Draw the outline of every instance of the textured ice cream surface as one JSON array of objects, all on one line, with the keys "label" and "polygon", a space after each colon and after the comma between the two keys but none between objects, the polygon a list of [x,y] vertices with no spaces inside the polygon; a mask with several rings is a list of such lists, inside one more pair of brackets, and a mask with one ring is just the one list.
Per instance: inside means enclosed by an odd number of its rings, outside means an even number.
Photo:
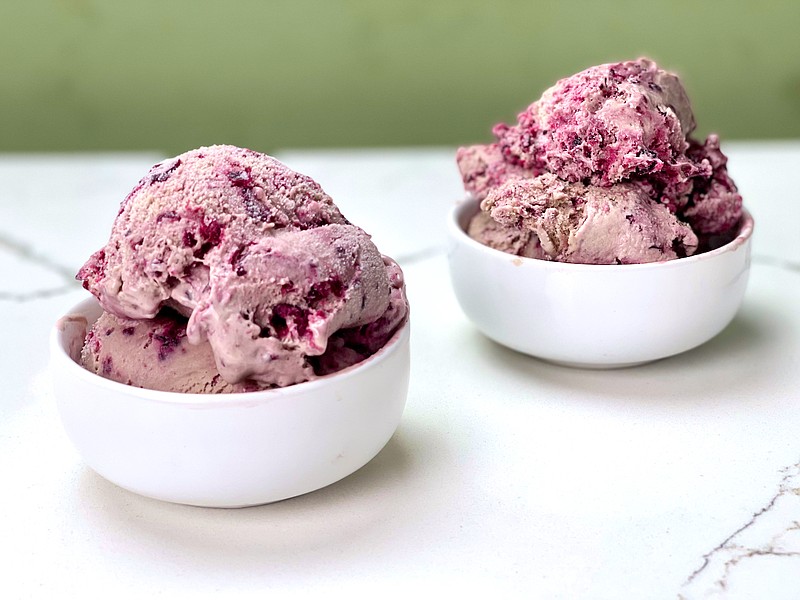
[{"label": "textured ice cream surface", "polygon": [[264,238],[248,246],[231,259],[234,268],[214,271],[209,284],[209,292],[193,311],[188,324],[189,339],[197,343],[208,339],[214,350],[220,372],[231,382],[249,378],[283,386],[308,379],[312,373],[306,357],[325,352],[329,336],[340,329],[367,324],[381,317],[389,305],[390,286],[383,258],[364,232],[350,225],[327,225],[318,228]]},{"label": "textured ice cream surface", "polygon": [[[324,356],[330,339],[338,333],[389,318],[396,330],[408,312],[399,267],[383,257],[365,232],[348,222],[317,183],[268,156],[232,146],[215,146],[191,151],[155,166],[123,201],[107,245],[92,256],[77,275],[106,311],[121,319],[159,322],[169,310],[181,316],[180,346],[190,355],[189,346],[206,348],[214,359],[216,372],[230,387],[249,382],[259,387],[286,386],[316,377],[311,358]],[[370,344],[381,345],[390,337],[383,331]],[[345,364],[350,360],[339,357],[325,364]],[[400,302],[396,297],[393,279],[400,282]],[[362,359],[371,353],[358,351]]]},{"label": "textured ice cream surface", "polygon": [[[207,394],[248,392],[281,386],[278,382],[262,383],[247,378],[233,384],[226,381],[219,372],[211,345],[207,342],[189,343],[186,332],[187,318],[167,309],[154,319],[137,320],[123,319],[105,311],[89,330],[82,348],[73,353],[84,368],[108,379],[132,386],[169,392]],[[390,303],[383,315],[367,325],[337,331],[329,339],[324,352],[318,356],[308,356],[304,368],[308,379],[329,375],[364,361],[383,347],[405,321],[408,309],[402,273],[394,262],[387,258],[387,266],[392,282]]]},{"label": "textured ice cream surface", "polygon": [[477,145],[459,148],[456,156],[456,160],[462,175],[465,190],[478,199],[483,199],[490,189],[504,183],[510,179],[518,177],[532,177],[538,172],[504,161],[499,144],[491,144],[489,145]]},{"label": "textured ice cream surface", "polygon": [[390,283],[389,300],[388,306],[381,316],[370,322],[360,325],[341,329],[329,338],[326,350],[322,355],[309,357],[309,359],[317,375],[326,375],[340,370],[363,360],[379,351],[402,325],[408,317],[408,302],[406,297],[404,275],[398,264],[388,257],[384,256],[384,267]]},{"label": "textured ice cream surface", "polygon": [[698,234],[705,235],[724,234],[733,230],[742,217],[742,198],[727,171],[727,158],[720,149],[718,136],[711,134],[703,145],[692,141],[688,153],[695,161],[710,164],[712,176],[706,179],[695,179],[694,187],[687,203],[681,211],[682,215]]},{"label": "textured ice cream surface", "polygon": [[81,364],[89,370],[108,379],[133,386],[163,391],[183,393],[226,393],[254,391],[262,387],[251,381],[229,383],[222,378],[217,369],[210,344],[192,345],[186,339],[186,320],[176,314],[170,315],[166,314],[149,320],[135,320],[121,319],[108,312],[102,314],[89,331],[81,355]]},{"label": "textured ice cream surface", "polygon": [[[475,217],[467,233],[483,244],[514,254],[530,256],[524,232],[536,232],[547,259],[576,261],[605,262],[612,257],[618,262],[639,262],[677,258],[713,247],[713,241],[730,238],[742,216],[742,199],[727,171],[727,160],[713,134],[703,144],[689,137],[696,126],[689,99],[678,77],[646,59],[595,66],[557,82],[518,116],[517,124],[494,126],[495,143],[460,148],[456,158],[466,192],[480,200],[504,197],[503,207]],[[544,188],[575,199],[570,219],[560,220],[559,232],[569,223],[582,230],[573,232],[572,250],[565,252],[562,244],[551,245],[543,238],[565,240],[554,229],[554,211],[563,216],[565,205],[557,198],[544,199],[542,185],[525,183],[543,176],[553,176],[565,186],[550,178]],[[523,213],[512,215],[512,210],[529,210],[546,205],[545,214]],[[587,232],[591,226],[616,231],[618,236]],[[611,245],[603,253],[598,250],[602,239]],[[627,225],[613,215],[626,215]],[[523,200],[524,193],[535,194]]]},{"label": "textured ice cream surface", "polygon": [[542,250],[539,239],[534,230],[520,227],[515,218],[511,225],[502,224],[490,216],[488,212],[481,211],[470,220],[467,230],[467,234],[474,239],[487,246],[507,253],[525,257],[545,259],[548,255]]},{"label": "textured ice cream surface", "polygon": [[208,282],[210,268],[226,259],[232,251],[266,235],[282,230],[302,230],[332,223],[347,223],[329,196],[310,178],[295,172],[273,158],[250,150],[228,146],[215,146],[191,151],[154,166],[123,201],[107,245],[92,256],[78,274],[85,287],[97,297],[106,310],[127,318],[153,318],[165,303],[188,315]]},{"label": "textured ice cream surface", "polygon": [[550,173],[535,178],[510,181],[490,192],[481,205],[494,221],[515,231],[528,231],[537,237],[545,258],[562,262],[593,264],[627,264],[652,262],[692,255],[698,246],[697,238],[689,226],[679,221],[664,205],[650,201],[638,186],[626,183],[606,187],[566,182]]},{"label": "textured ice cream surface", "polygon": [[516,126],[497,125],[494,131],[507,162],[527,168],[554,173],[566,180],[575,182],[589,179],[595,184],[606,185],[625,180],[634,175],[650,175],[669,179],[684,178],[698,174],[698,167],[686,159],[687,137],[696,126],[688,98],[680,81],[676,76],[660,69],[651,60],[641,60],[595,66],[558,82],[519,115]]}]

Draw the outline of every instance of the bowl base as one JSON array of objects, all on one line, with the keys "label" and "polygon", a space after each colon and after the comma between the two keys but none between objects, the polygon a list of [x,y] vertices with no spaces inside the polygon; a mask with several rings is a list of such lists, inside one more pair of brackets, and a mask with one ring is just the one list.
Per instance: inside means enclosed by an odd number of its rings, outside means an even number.
[{"label": "bowl base", "polygon": [[617,363],[590,363],[566,361],[537,357],[543,361],[560,366],[579,369],[602,370],[624,369],[625,368],[633,367],[653,362],[659,359],[651,359],[640,361]]}]

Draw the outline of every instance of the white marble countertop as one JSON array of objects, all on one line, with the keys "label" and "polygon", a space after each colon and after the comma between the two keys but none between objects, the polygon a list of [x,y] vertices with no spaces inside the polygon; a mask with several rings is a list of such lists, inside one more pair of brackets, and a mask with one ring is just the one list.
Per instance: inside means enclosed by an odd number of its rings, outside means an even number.
[{"label": "white marble countertop", "polygon": [[153,501],[115,487],[85,467],[61,430],[47,370],[47,336],[56,317],[87,294],[71,278],[88,255],[104,243],[119,202],[158,154],[0,156],[0,306],[4,314],[3,392],[0,407],[0,558],[3,598],[241,596],[389,595],[411,592],[490,592],[493,597],[592,598],[798,598],[800,586],[800,194],[790,182],[800,168],[800,142],[726,144],[732,172],[756,221],[751,279],[744,305],[734,322],[714,340],[686,354],[636,368],[608,371],[575,370],[551,365],[505,349],[480,335],[463,316],[449,287],[444,215],[462,195],[451,150],[289,151],[279,154],[289,165],[316,178],[350,218],[372,234],[378,246],[404,266],[412,309],[412,380],[404,420],[390,443],[371,463],[339,483],[298,498],[250,509],[203,509]]}]

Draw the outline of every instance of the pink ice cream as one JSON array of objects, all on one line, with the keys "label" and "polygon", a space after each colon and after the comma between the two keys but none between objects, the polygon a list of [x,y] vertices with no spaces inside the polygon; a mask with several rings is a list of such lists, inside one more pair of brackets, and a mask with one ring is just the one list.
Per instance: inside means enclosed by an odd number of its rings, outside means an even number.
[{"label": "pink ice cream", "polygon": [[[230,146],[216,146],[192,151],[155,166],[123,201],[108,244],[89,259],[77,276],[108,313],[90,333],[83,354],[84,365],[102,375],[134,385],[179,391],[240,391],[298,383],[352,364],[378,350],[404,321],[407,312],[402,273],[392,260],[382,256],[365,232],[349,223],[316,182],[266,155]],[[171,383],[161,384],[150,376],[151,371],[182,373],[185,367],[198,373],[190,382],[173,373]],[[348,345],[340,340],[365,330],[366,343]],[[130,351],[134,360],[120,359]]]},{"label": "pink ice cream", "polygon": [[105,311],[89,331],[81,355],[81,362],[85,368],[108,379],[149,389],[183,393],[224,393],[254,391],[262,387],[251,381],[230,383],[222,378],[216,367],[214,355],[208,343],[193,345],[187,341],[185,320],[166,313],[153,319],[132,320],[122,319]]},{"label": "pink ice cream", "polygon": [[474,216],[469,223],[467,231],[469,236],[492,248],[511,254],[531,258],[546,259],[547,255],[542,248],[537,233],[532,229],[524,229],[518,219],[510,219],[511,225],[505,225],[491,217],[489,213],[481,211]]},{"label": "pink ice cream", "polygon": [[[457,161],[467,191],[482,201],[485,215],[475,218],[481,225],[470,228],[474,239],[501,250],[497,227],[485,224],[487,214],[511,236],[519,237],[520,229],[536,235],[548,260],[602,263],[660,261],[689,255],[704,245],[705,237],[730,235],[741,217],[742,200],[727,172],[726,159],[714,134],[701,144],[689,136],[696,126],[687,95],[679,79],[645,58],[634,61],[596,66],[558,82],[519,115],[517,124],[494,126],[495,143],[458,149]],[[563,215],[565,198],[542,195],[547,188],[566,196],[572,205],[570,235],[557,237],[574,250],[549,243],[546,232],[553,233],[552,209]],[[606,251],[597,247],[599,237],[591,233],[593,208],[603,205]],[[530,257],[530,245],[513,242],[506,251]],[[530,186],[514,184],[548,175],[558,178]],[[511,217],[510,210],[529,210],[533,204],[543,209]],[[587,256],[585,236],[591,236],[593,251]],[[526,190],[535,190],[535,198],[521,199]],[[496,201],[499,196],[507,198],[501,210]],[[564,234],[563,223],[557,227]]]},{"label": "pink ice cream", "polygon": [[665,205],[650,200],[639,187],[629,183],[620,183],[610,187],[602,187],[564,181],[550,172],[535,178],[513,180],[490,191],[481,205],[492,219],[511,230],[530,231],[539,241],[541,250],[547,258],[557,261],[590,264],[625,264],[651,262],[682,257],[692,254],[697,249],[698,239],[689,226],[676,220]]}]

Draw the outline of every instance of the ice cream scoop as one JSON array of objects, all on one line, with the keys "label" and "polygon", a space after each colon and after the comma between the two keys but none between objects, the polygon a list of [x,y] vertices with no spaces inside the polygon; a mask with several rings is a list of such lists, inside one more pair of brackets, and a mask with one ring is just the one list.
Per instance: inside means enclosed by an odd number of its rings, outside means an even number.
[{"label": "ice cream scoop", "polygon": [[[262,387],[286,386],[316,377],[314,362],[328,365],[349,363],[341,357],[315,360],[325,354],[330,338],[339,331],[362,327],[379,320],[392,326],[373,330],[378,338],[369,340],[374,353],[404,320],[407,310],[402,275],[396,264],[382,256],[365,231],[349,223],[317,183],[267,155],[231,146],[214,146],[191,151],[154,166],[123,201],[108,243],[88,260],[77,276],[107,312],[122,320],[156,320],[141,331],[150,336],[158,326],[180,332],[180,350],[194,355],[189,346],[206,347],[201,354],[204,366],[208,355],[214,356],[215,372],[228,385],[212,389],[238,390],[240,385]],[[88,350],[84,363],[102,374],[106,355]],[[181,383],[177,388],[209,388],[207,370],[190,386]],[[130,371],[117,376],[148,388],[147,380]]]},{"label": "ice cream scoop", "polygon": [[185,319],[165,315],[145,320],[134,320],[122,319],[105,311],[88,331],[79,360],[86,369],[111,380],[133,386],[162,391],[194,394],[203,393],[234,393],[258,390],[260,386],[250,380],[231,384],[222,378],[216,367],[214,355],[209,344],[191,345],[186,338]]},{"label": "ice cream scoop", "polygon": [[154,166],[123,201],[113,226],[109,242],[91,257],[78,273],[78,277],[106,310],[126,318],[153,318],[165,303],[188,316],[208,283],[211,270],[230,269],[226,264],[237,249],[276,232],[304,230],[331,223],[348,224],[328,195],[311,178],[295,172],[273,158],[250,150],[229,146],[212,146],[191,151]]},{"label": "ice cream scoop", "polygon": [[[277,379],[268,386],[249,377],[234,383],[229,383],[219,372],[211,344],[206,341],[191,344],[187,337],[187,319],[167,309],[153,319],[123,319],[105,311],[87,331],[85,320],[80,338],[84,340],[78,359],[84,368],[110,380],[138,387],[169,392],[196,394],[248,392],[281,385]],[[288,373],[300,373],[311,379],[337,372],[363,361],[381,349],[404,321],[407,313],[407,304],[402,270],[391,259],[385,258],[386,270],[390,277],[389,306],[378,318],[364,325],[340,329],[328,337],[322,355],[305,356],[300,352],[285,352],[278,343],[276,352],[298,359],[301,365]],[[296,329],[295,324],[284,324],[285,330]]]},{"label": "ice cream scoop", "polygon": [[543,93],[542,97],[520,114],[516,125],[499,124],[493,129],[506,162],[527,168],[556,174],[563,179],[574,182],[589,179],[596,184],[607,185],[628,179],[635,175],[651,175],[668,179],[698,175],[704,169],[686,158],[687,136],[695,129],[695,121],[686,92],[677,76],[661,69],[651,60],[640,60],[595,66],[560,81]]},{"label": "ice cream scoop", "polygon": [[[561,260],[617,261],[623,254],[635,262],[672,259],[692,254],[698,247],[707,251],[709,238],[730,239],[742,215],[742,199],[727,171],[727,161],[714,134],[701,144],[690,136],[696,125],[687,94],[677,76],[662,69],[648,59],[595,66],[558,82],[519,115],[516,125],[499,124],[494,127],[495,143],[460,148],[456,157],[466,191],[479,200],[498,194],[518,198],[529,188],[537,197],[514,203],[518,210],[536,204],[560,213],[560,199],[543,197],[539,186],[515,183],[544,176],[555,176],[565,186],[550,185],[551,190],[568,190],[576,205],[605,195],[607,211],[630,215],[633,201],[641,205],[635,211],[650,224],[644,227],[642,218],[629,219],[630,227],[617,218],[613,235],[605,235],[606,243],[614,245],[581,258],[579,253],[545,252],[544,259]],[[500,228],[487,224],[484,216],[477,225],[468,228],[481,243],[524,256],[533,256],[526,244],[499,241]],[[511,238],[520,238],[519,230],[531,224],[528,214],[509,215],[513,205],[506,202],[500,224]],[[595,221],[574,217],[571,234],[577,244],[584,235],[592,235],[592,245],[600,239],[587,226]],[[650,237],[653,251],[641,252],[636,247]],[[610,228],[612,222],[603,218],[602,225]],[[547,240],[539,236],[540,243],[547,248]]]},{"label": "ice cream scoop", "polygon": [[530,231],[539,240],[541,249],[540,257],[558,261],[591,264],[629,264],[653,262],[692,255],[698,246],[697,237],[688,225],[679,221],[663,204],[651,202],[641,188],[627,182],[608,187],[567,182],[550,173],[534,178],[513,180],[491,190],[481,204],[482,209],[496,222],[512,231]]}]

